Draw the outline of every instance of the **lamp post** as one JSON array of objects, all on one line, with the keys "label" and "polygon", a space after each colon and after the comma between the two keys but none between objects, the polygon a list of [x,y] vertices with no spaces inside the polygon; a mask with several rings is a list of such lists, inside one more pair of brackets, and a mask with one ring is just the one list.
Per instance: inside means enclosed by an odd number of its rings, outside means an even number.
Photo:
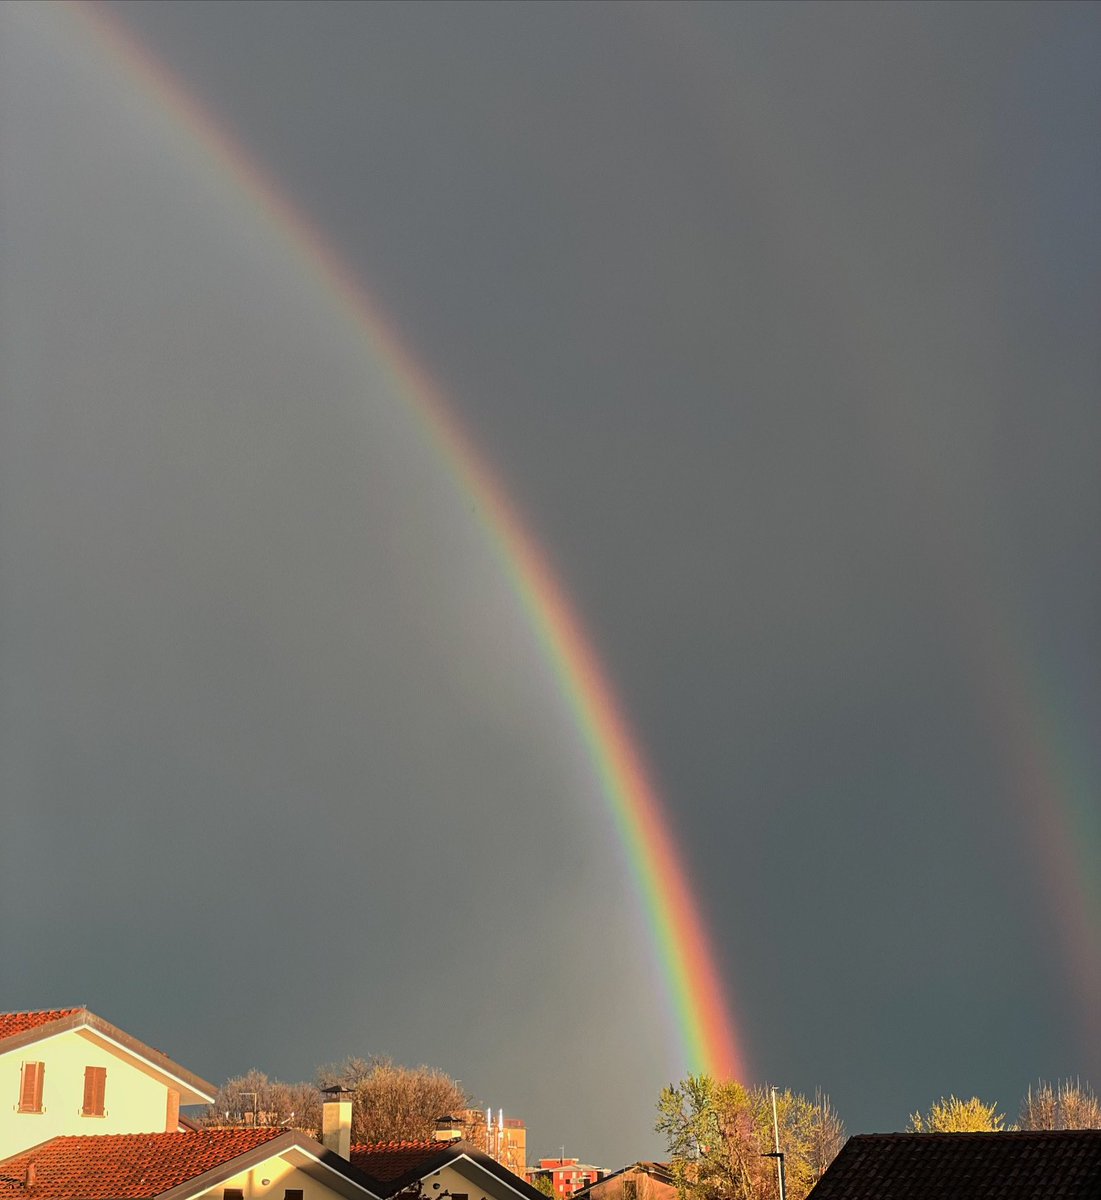
[{"label": "lamp post", "polygon": [[780,1149],[777,1107],[777,1088],[773,1085],[771,1093],[774,1135],[774,1151],[761,1156],[776,1159],[777,1163],[779,1200],[786,1200],[784,1154]]},{"label": "lamp post", "polygon": [[761,1157],[777,1159],[779,1195],[781,1200],[786,1200],[785,1193],[785,1179],[784,1154],[781,1150],[762,1154]]}]

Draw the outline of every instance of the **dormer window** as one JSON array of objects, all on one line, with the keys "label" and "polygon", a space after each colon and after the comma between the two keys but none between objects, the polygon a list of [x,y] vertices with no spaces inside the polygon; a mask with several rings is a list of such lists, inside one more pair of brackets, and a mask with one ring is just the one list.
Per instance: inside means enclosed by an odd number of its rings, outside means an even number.
[{"label": "dormer window", "polygon": [[101,1117],[105,1115],[105,1088],[106,1068],[102,1066],[86,1066],[84,1078],[84,1094],[81,1115]]},{"label": "dormer window", "polygon": [[22,1064],[18,1111],[26,1113],[43,1113],[43,1089],[44,1063],[27,1061]]}]

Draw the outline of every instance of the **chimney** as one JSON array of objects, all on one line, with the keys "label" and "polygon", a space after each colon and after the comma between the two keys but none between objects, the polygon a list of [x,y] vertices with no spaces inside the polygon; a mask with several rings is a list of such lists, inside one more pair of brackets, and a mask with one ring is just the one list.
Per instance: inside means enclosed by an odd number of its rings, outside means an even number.
[{"label": "chimney", "polygon": [[167,1094],[166,1117],[166,1132],[177,1132],[179,1128],[180,1092],[170,1088]]},{"label": "chimney", "polygon": [[350,1157],[353,1089],[345,1088],[339,1085],[321,1089],[324,1098],[322,1109],[322,1143],[326,1148],[346,1159]]},{"label": "chimney", "polygon": [[25,1177],[24,1188],[29,1189],[34,1188],[36,1181],[36,1162],[32,1160],[26,1164],[25,1173]]},{"label": "chimney", "polygon": [[437,1141],[456,1141],[461,1139],[463,1135],[463,1124],[460,1119],[452,1116],[441,1116],[436,1119],[435,1130],[435,1137]]}]

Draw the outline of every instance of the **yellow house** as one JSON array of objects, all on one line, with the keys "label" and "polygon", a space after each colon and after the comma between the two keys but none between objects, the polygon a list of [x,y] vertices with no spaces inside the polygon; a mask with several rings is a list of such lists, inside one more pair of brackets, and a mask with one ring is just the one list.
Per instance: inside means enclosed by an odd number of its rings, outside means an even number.
[{"label": "yellow house", "polygon": [[11,1100],[0,1108],[0,1200],[398,1200],[544,1200],[539,1192],[478,1149],[461,1141],[350,1146],[351,1103],[338,1097],[323,1104],[323,1142],[281,1127],[194,1127],[179,1118],[179,1104],[213,1103],[215,1089],[160,1053],[82,1008],[0,1014],[0,1092]]},{"label": "yellow house", "polygon": [[59,1135],[107,1134],[176,1131],[180,1129],[179,1105],[212,1103],[215,1088],[159,1052],[83,1008],[66,1009],[0,1014],[0,1159]]}]

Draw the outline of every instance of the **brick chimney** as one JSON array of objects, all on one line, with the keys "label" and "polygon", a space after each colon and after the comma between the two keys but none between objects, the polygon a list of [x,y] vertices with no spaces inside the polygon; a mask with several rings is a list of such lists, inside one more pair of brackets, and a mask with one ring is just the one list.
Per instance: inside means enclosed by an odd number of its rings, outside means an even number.
[{"label": "brick chimney", "polygon": [[180,1091],[169,1088],[167,1094],[166,1117],[166,1132],[176,1132],[179,1128]]},{"label": "brick chimney", "polygon": [[322,1143],[326,1148],[346,1159],[350,1157],[353,1090],[337,1085],[321,1089],[324,1099],[322,1107]]}]

